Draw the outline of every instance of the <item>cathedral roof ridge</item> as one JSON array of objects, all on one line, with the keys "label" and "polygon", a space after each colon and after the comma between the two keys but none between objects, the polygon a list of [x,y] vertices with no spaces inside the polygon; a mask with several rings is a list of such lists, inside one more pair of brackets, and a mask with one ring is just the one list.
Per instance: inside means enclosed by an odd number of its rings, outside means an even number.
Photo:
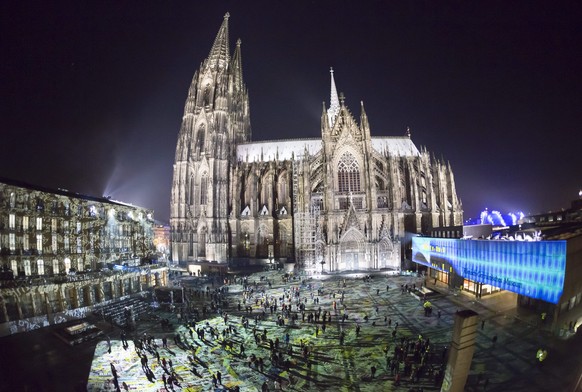
[{"label": "cathedral roof ridge", "polygon": [[300,141],[298,142],[309,141],[322,141],[322,139],[318,137],[314,138],[291,138],[281,139],[259,140],[251,141],[249,142],[239,143],[239,145],[245,145],[261,143],[274,143],[289,142],[293,142]]},{"label": "cathedral roof ridge", "polygon": [[262,162],[276,160],[280,161],[293,159],[293,157],[302,156],[306,153],[310,154],[314,154],[320,151],[322,147],[322,141],[319,137],[312,139],[275,140],[247,143],[241,143],[237,145],[237,156],[239,160],[249,162]]}]

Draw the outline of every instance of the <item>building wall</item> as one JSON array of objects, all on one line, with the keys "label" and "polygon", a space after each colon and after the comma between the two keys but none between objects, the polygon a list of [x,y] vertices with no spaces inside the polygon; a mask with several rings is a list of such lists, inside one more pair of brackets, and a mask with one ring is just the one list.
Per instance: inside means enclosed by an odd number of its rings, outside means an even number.
[{"label": "building wall", "polygon": [[[32,329],[81,317],[95,306],[134,294],[165,281],[165,270],[153,271],[148,267],[139,268],[140,261],[153,254],[153,211],[105,199],[84,196],[62,190],[52,190],[33,186],[9,180],[0,180],[0,336]],[[132,266],[134,272],[112,272],[106,267],[111,264],[124,264]]]},{"label": "building wall", "polygon": [[568,239],[567,242],[567,254],[566,273],[564,285],[564,291],[559,306],[560,313],[565,313],[574,308],[581,305],[582,301],[582,234]]},{"label": "building wall", "polygon": [[88,197],[64,191],[52,191],[5,180],[0,183],[0,262],[5,274],[12,272],[16,277],[37,276],[51,276],[65,274],[71,271],[95,271],[111,263],[134,262],[151,254],[153,250],[153,211],[142,208],[123,204],[104,199]]},{"label": "building wall", "polygon": [[0,336],[23,332],[84,317],[93,310],[95,305],[102,305],[131,296],[157,286],[163,286],[167,284],[167,268],[161,267],[156,269],[144,268],[138,271],[127,272],[90,273],[75,275],[68,275],[49,278],[31,278],[24,280],[5,280],[0,283]]}]

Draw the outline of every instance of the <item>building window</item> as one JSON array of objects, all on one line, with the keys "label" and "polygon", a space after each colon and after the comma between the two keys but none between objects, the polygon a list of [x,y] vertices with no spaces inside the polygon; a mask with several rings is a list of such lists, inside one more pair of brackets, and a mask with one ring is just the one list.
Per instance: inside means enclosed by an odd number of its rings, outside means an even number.
[{"label": "building window", "polygon": [[378,208],[388,208],[388,200],[386,196],[379,196],[377,199]]},{"label": "building window", "polygon": [[205,172],[202,176],[201,180],[200,189],[200,203],[201,205],[205,205],[207,204],[208,178]]},{"label": "building window", "polygon": [[42,254],[43,250],[43,235],[40,233],[36,235],[36,246],[38,253],[38,254]]},{"label": "building window", "polygon": [[16,276],[18,275],[18,265],[17,260],[11,260],[11,269],[15,277]]},{"label": "building window", "polygon": [[338,187],[339,192],[360,192],[360,178],[359,167],[357,162],[353,155],[347,152],[342,155],[338,164]]},{"label": "building window", "polygon": [[77,263],[77,270],[79,271],[83,271],[83,260],[82,258],[78,258]]},{"label": "building window", "polygon": [[82,246],[81,239],[79,236],[76,240],[76,253],[82,253]]},{"label": "building window", "polygon": [[287,200],[287,182],[285,178],[280,178],[279,183],[278,200],[279,204],[286,204]]},{"label": "building window", "polygon": [[68,273],[70,271],[71,267],[71,262],[70,258],[65,258],[64,262],[65,266],[65,272]]},{"label": "building window", "polygon": [[24,260],[24,272],[26,276],[30,276],[31,274],[31,265],[30,260]]},{"label": "building window", "polygon": [[205,150],[204,149],[205,141],[205,127],[203,123],[199,128],[197,138],[197,148],[201,151]]},{"label": "building window", "polygon": [[70,246],[69,237],[70,236],[66,235],[64,237],[64,249],[66,253],[70,252]]},{"label": "building window", "polygon": [[9,214],[9,229],[14,229],[15,227],[15,215],[13,214]]},{"label": "building window", "polygon": [[312,197],[311,201],[314,208],[321,210],[323,210],[323,198],[321,197]]},{"label": "building window", "polygon": [[40,260],[37,260],[37,274],[39,275],[43,275],[45,274],[44,267],[44,261],[42,259],[38,259]]},{"label": "building window", "polygon": [[37,217],[36,220],[36,230],[42,230],[43,222],[43,218],[41,217]]},{"label": "building window", "polygon": [[57,220],[56,218],[52,218],[51,221],[51,231],[54,233],[58,232],[57,231]]},{"label": "building window", "polygon": [[29,228],[29,217],[27,216],[23,216],[22,221],[23,230],[28,230]]},{"label": "building window", "polygon": [[339,200],[339,209],[342,210],[347,210],[349,206],[349,198],[345,197],[340,197]]},{"label": "building window", "polygon": [[53,234],[51,238],[51,248],[53,253],[57,253],[57,235],[55,235]]},{"label": "building window", "polygon": [[15,203],[16,197],[14,192],[11,192],[10,195],[10,207],[13,208],[15,207]]},{"label": "building window", "polygon": [[14,233],[9,233],[9,247],[10,251],[14,251],[16,250],[16,246],[15,235]]},{"label": "building window", "polygon": [[57,259],[53,259],[53,274],[55,275],[59,274],[60,270],[59,269],[59,261]]},{"label": "building window", "polygon": [[76,233],[79,234],[81,233],[81,222],[77,222],[76,225]]},{"label": "building window", "polygon": [[29,235],[27,234],[26,233],[23,237],[23,248],[26,252],[27,251],[30,249],[29,239]]}]

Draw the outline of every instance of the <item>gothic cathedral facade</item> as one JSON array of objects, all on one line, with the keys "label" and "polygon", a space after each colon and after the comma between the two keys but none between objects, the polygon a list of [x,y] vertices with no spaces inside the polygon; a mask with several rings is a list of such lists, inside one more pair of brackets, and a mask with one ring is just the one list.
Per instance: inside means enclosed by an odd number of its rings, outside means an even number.
[{"label": "gothic cathedral facade", "polygon": [[252,142],[248,91],[243,81],[240,39],[231,57],[229,48],[228,17],[226,13],[208,57],[195,73],[187,97],[177,143],[172,184],[170,221],[172,261],[181,263],[212,262],[224,264],[232,260],[253,259],[295,261],[296,268],[313,272],[320,271],[403,269],[411,235],[430,228],[462,224],[462,207],[456,193],[454,178],[450,164],[437,159],[424,149],[419,150],[412,141],[408,130],[404,136],[372,137],[368,119],[361,102],[359,123],[348,108],[342,95],[338,96],[332,69],[330,107],[324,104],[321,119],[321,139],[301,139]]}]

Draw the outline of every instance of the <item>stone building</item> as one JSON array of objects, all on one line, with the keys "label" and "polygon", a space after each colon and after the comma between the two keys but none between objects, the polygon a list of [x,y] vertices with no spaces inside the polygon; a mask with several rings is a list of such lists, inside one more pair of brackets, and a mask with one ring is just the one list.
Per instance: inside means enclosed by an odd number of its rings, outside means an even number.
[{"label": "stone building", "polygon": [[409,233],[418,233],[430,227],[458,225],[462,223],[462,207],[456,193],[454,177],[450,164],[435,159],[428,151],[415,147],[408,129],[403,136],[373,137],[363,103],[360,103],[359,122],[352,114],[343,95],[338,95],[332,69],[329,107],[324,102],[321,118],[321,138],[252,142],[248,93],[243,80],[240,39],[230,57],[227,13],[207,58],[195,73],[189,89],[177,143],[171,198],[171,255],[174,261],[189,263],[208,261],[222,263],[237,259],[294,260],[299,268],[314,271],[335,271],[401,268],[410,246]]},{"label": "stone building", "polygon": [[[0,335],[29,329],[81,316],[95,305],[124,297],[155,285],[164,283],[166,276],[165,268],[141,268],[139,264],[153,253],[153,211],[107,199],[81,195],[61,189],[53,190],[0,178]],[[110,271],[114,264],[126,270],[118,272]]]}]

